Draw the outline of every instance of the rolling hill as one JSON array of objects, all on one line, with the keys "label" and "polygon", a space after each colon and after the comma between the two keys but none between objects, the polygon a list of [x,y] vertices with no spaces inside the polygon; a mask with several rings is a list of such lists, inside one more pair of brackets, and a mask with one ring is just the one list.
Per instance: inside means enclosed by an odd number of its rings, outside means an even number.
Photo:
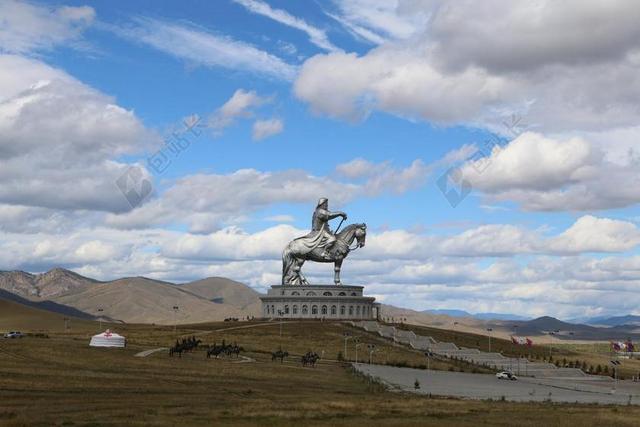
[{"label": "rolling hill", "polygon": [[186,291],[215,303],[228,305],[244,311],[249,315],[259,316],[261,309],[261,303],[259,299],[260,294],[251,288],[241,283],[226,278],[218,277],[212,277],[180,285],[179,288]]},{"label": "rolling hill", "polygon": [[0,296],[0,331],[4,332],[9,330],[32,331],[46,330],[47,331],[63,331],[65,323],[64,318],[71,318],[74,326],[78,324],[88,324],[90,321],[68,316],[63,314],[22,304],[16,301],[5,299]]},{"label": "rolling hill", "polygon": [[[141,277],[126,278],[103,282],[82,276],[71,271],[58,268],[42,274],[34,274],[18,271],[0,272],[0,299],[5,304],[18,304],[26,309],[45,310],[59,320],[61,315],[95,320],[99,316],[103,319],[128,323],[185,324],[218,321],[231,317],[261,316],[260,294],[244,284],[226,278],[214,277],[181,284],[177,284]],[[492,319],[485,319],[472,316],[456,317],[440,312],[422,312],[386,305],[381,306],[382,317],[400,319],[408,323],[438,328],[508,338],[512,334],[537,337],[537,342],[562,339],[571,340],[615,340],[640,337],[639,327],[633,324],[604,327],[567,323],[551,317],[543,317],[531,320],[498,320],[494,313]],[[633,315],[620,319],[612,319],[611,323],[634,321]],[[560,332],[551,337],[548,333],[556,330]]]},{"label": "rolling hill", "polygon": [[[89,287],[78,292],[70,293],[53,298],[55,302],[68,306],[74,307],[86,313],[98,315],[98,309],[105,310],[101,313],[111,318],[128,323],[149,323],[166,324],[177,323],[196,323],[223,319],[229,317],[243,317],[243,311],[227,304],[215,303],[182,289],[178,286],[169,283],[138,277],[121,279],[111,282],[106,282]],[[174,311],[173,306],[179,307]]]},{"label": "rolling hill", "polygon": [[45,299],[55,296],[84,289],[101,282],[80,275],[69,270],[57,268],[41,274],[33,274],[21,271],[4,271],[0,272],[0,288],[12,293],[32,300]]},{"label": "rolling hill", "polygon": [[601,326],[610,327],[626,325],[640,326],[640,316],[636,315],[623,315],[625,316],[602,317],[592,318],[580,323],[585,323],[594,326]]},{"label": "rolling hill", "polygon": [[503,320],[507,321],[512,320],[531,320],[527,317],[509,313],[495,313],[491,312],[481,313],[470,313],[466,311],[462,310],[452,309],[435,309],[433,310],[423,310],[424,313],[441,315],[445,315],[453,317],[469,317],[481,320]]},{"label": "rolling hill", "polygon": [[639,328],[634,326],[599,327],[581,324],[568,323],[549,316],[545,316],[528,321],[522,322],[508,322],[514,335],[535,336],[544,336],[553,331],[556,337],[568,340],[596,340],[600,341],[617,340],[623,340],[630,338],[636,340],[640,339]]},{"label": "rolling hill", "polygon": [[[20,304],[80,318],[101,318],[129,323],[181,324],[217,321],[230,317],[240,318],[260,313],[259,294],[244,284],[223,278],[210,278],[180,285],[141,277],[127,278],[104,282],[85,277],[71,271],[58,268],[42,274],[33,274],[20,271],[0,272],[0,299],[16,302]],[[174,312],[173,306],[179,307]]]}]

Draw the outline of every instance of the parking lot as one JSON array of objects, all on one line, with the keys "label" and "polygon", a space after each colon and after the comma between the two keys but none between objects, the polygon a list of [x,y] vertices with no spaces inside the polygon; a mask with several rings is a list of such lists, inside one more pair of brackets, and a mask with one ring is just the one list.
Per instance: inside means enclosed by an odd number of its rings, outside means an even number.
[{"label": "parking lot", "polygon": [[[398,390],[443,396],[448,396],[473,399],[503,399],[511,401],[541,401],[613,404],[640,404],[640,384],[629,381],[620,381],[616,384],[613,380],[605,377],[599,377],[583,379],[566,378],[548,379],[520,378],[516,381],[500,380],[493,375],[401,368],[380,365],[354,364],[355,368],[364,374],[379,378],[380,380]],[[415,380],[419,381],[420,389],[415,389]]]}]

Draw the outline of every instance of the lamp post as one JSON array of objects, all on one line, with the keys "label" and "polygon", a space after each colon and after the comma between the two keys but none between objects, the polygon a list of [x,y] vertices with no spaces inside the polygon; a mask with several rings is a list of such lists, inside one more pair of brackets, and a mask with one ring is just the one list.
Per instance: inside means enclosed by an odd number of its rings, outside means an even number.
[{"label": "lamp post", "polygon": [[459,322],[455,321],[453,323],[453,340],[455,345],[456,335],[456,325],[458,325],[458,323]]},{"label": "lamp post", "polygon": [[350,332],[344,332],[343,337],[344,335],[344,359],[347,360],[347,344],[348,340],[353,338]]},{"label": "lamp post", "polygon": [[176,334],[177,330],[177,320],[176,320],[178,309],[179,311],[179,306],[175,305],[172,307],[174,314],[174,335]]},{"label": "lamp post", "polygon": [[[100,314],[99,315],[99,328],[101,332],[102,330],[102,318]],[[98,308],[97,311],[98,313],[102,313],[104,310],[102,308]]]},{"label": "lamp post", "polygon": [[424,354],[427,359],[427,370],[430,370],[430,360],[433,355],[433,353],[429,350],[427,350]]},{"label": "lamp post", "polygon": [[[520,350],[518,347],[517,358],[517,372],[519,376],[520,374]],[[518,325],[513,325],[514,335],[515,336],[517,336],[517,331]]]},{"label": "lamp post", "polygon": [[614,373],[614,386],[613,390],[614,392],[617,388],[618,378],[618,366],[622,363],[618,360],[611,360],[610,362],[612,366]]},{"label": "lamp post", "polygon": [[282,336],[282,325],[283,317],[282,319],[283,312],[282,310],[278,310],[278,313],[277,311],[280,320],[280,324],[279,333],[280,339]]},{"label": "lamp post", "polygon": [[368,344],[367,347],[369,351],[369,363],[371,366],[372,362],[372,354],[376,351],[376,347],[375,344]]},{"label": "lamp post", "polygon": [[554,336],[560,332],[559,330],[555,330],[548,333],[548,335],[550,336],[549,349],[549,353],[550,359],[551,361],[552,353],[552,346],[553,342],[552,340],[553,336]]},{"label": "lamp post", "polygon": [[492,338],[491,332],[494,330],[491,328],[486,328],[487,332],[489,332],[488,338],[489,336],[488,345],[488,352],[491,353],[491,336]]}]

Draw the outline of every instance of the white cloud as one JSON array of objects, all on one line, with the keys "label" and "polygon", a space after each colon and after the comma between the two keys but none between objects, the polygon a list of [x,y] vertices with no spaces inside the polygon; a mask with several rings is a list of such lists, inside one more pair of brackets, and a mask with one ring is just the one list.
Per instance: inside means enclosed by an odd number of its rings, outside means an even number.
[{"label": "white cloud", "polygon": [[254,140],[258,141],[278,134],[282,132],[284,128],[284,124],[281,119],[273,118],[275,119],[260,120],[256,120],[253,125],[253,131],[252,136]]},{"label": "white cloud", "polygon": [[290,27],[297,29],[306,33],[313,44],[326,51],[335,51],[339,50],[329,40],[325,31],[309,24],[303,19],[296,17],[281,9],[275,9],[265,2],[258,0],[233,0],[237,3],[241,5],[251,12],[264,16]]},{"label": "white cloud", "polygon": [[164,224],[179,221],[189,224],[191,231],[202,232],[210,231],[219,227],[221,223],[233,224],[244,221],[247,215],[273,204],[285,202],[299,203],[304,202],[311,203],[316,200],[319,194],[326,195],[339,204],[351,199],[356,195],[359,189],[358,185],[338,182],[325,177],[316,177],[298,169],[279,172],[262,172],[251,169],[243,169],[227,175],[213,174],[203,174],[187,176],[180,179],[158,198],[128,213],[120,215],[110,215],[107,219],[108,224],[119,227],[149,227],[156,224]]},{"label": "white cloud", "polygon": [[[366,284],[368,293],[378,295],[387,302],[419,309],[432,308],[437,306],[467,308],[472,300],[475,307],[488,307],[480,311],[495,311],[500,306],[518,307],[518,312],[529,314],[547,314],[570,317],[585,311],[633,311],[640,301],[637,291],[640,281],[640,257],[612,257],[597,259],[583,256],[553,257],[535,255],[542,252],[576,254],[580,251],[629,250],[633,234],[638,244],[638,230],[620,221],[589,217],[583,217],[567,230],[555,236],[543,238],[536,233],[504,226],[483,227],[456,235],[438,237],[419,235],[400,230],[381,233],[370,232],[365,248],[353,254],[343,267],[343,278],[346,283]],[[56,266],[70,267],[81,273],[100,279],[111,279],[122,276],[143,275],[169,281],[185,281],[211,276],[224,276],[247,282],[263,292],[266,286],[279,282],[282,249],[287,242],[308,232],[288,225],[278,225],[253,233],[232,227],[206,234],[195,234],[157,229],[139,230],[117,230],[101,227],[81,228],[61,233],[48,231],[32,234],[0,232],[0,250],[6,254],[2,267],[40,271]],[[330,265],[309,263],[304,267],[308,276],[316,282],[326,281],[333,273]],[[483,257],[512,249],[514,257],[502,258],[488,263]],[[527,253],[527,263],[520,262],[517,253]],[[455,257],[446,252],[458,252]],[[475,258],[465,256],[475,253]]]},{"label": "white cloud", "polygon": [[388,39],[407,39],[421,31],[428,20],[430,12],[427,7],[419,7],[421,4],[428,6],[427,2],[416,2],[381,0],[340,0],[335,2],[338,8],[337,14],[329,14],[357,36],[373,43],[380,44]]},{"label": "white cloud", "polygon": [[464,176],[469,178],[473,184],[484,191],[495,192],[513,188],[537,190],[541,191],[554,189],[564,185],[574,183],[592,176],[595,171],[593,167],[598,160],[598,154],[593,151],[590,144],[583,139],[577,138],[562,141],[546,138],[539,134],[531,133],[524,133],[509,143],[505,147],[495,146],[489,157],[470,161],[463,169]]},{"label": "white cloud", "polygon": [[95,17],[95,10],[88,6],[73,7],[67,6],[54,7],[37,5],[26,1],[4,0],[0,4],[0,16],[2,16],[2,25],[0,25],[0,51],[11,53],[18,53],[23,54],[52,49],[57,45],[64,43],[76,45],[82,32],[92,23]]},{"label": "white cloud", "polygon": [[532,133],[524,133],[503,147],[496,146],[488,157],[468,160],[461,168],[462,175],[474,188],[494,199],[515,201],[527,210],[583,210],[606,209],[629,206],[640,202],[640,159],[633,155],[633,151],[626,150],[627,156],[616,155],[610,156],[606,153],[620,151],[616,141],[610,141],[606,144],[595,144],[582,138],[555,139]]},{"label": "white cloud", "polygon": [[409,46],[383,45],[360,57],[353,53],[338,53],[314,56],[304,63],[294,85],[294,91],[297,97],[309,103],[314,112],[349,120],[362,120],[375,108],[403,116],[418,117],[437,123],[447,124],[476,121],[481,116],[487,113],[512,91],[514,83],[503,77],[491,75],[481,68],[469,68],[453,74],[442,72],[431,63],[429,52]]},{"label": "white cloud", "polygon": [[464,232],[459,235],[444,239],[439,248],[443,253],[451,255],[472,256],[512,256],[512,254],[534,252],[539,243],[539,236],[534,232],[529,231],[513,225],[485,225]]},{"label": "white cloud", "polygon": [[163,255],[170,257],[208,260],[212,259],[223,260],[269,259],[276,260],[280,259],[283,248],[289,241],[299,236],[302,232],[288,225],[278,225],[253,234],[249,234],[233,227],[222,230],[206,235],[186,235],[164,245],[162,249]]},{"label": "white cloud", "polygon": [[269,99],[258,95],[255,91],[247,91],[243,89],[237,89],[228,101],[227,101],[208,118],[207,125],[214,130],[214,132],[219,133],[225,128],[234,124],[237,119],[242,118],[249,118],[253,116],[253,108],[258,107],[270,101]]},{"label": "white cloud", "polygon": [[112,32],[136,42],[143,43],[166,53],[194,64],[209,67],[217,67],[250,72],[283,80],[292,80],[296,73],[296,68],[276,56],[255,47],[247,43],[233,39],[229,37],[215,34],[191,25],[182,25],[150,18],[138,18],[132,25],[125,27],[112,27]]},{"label": "white cloud", "polygon": [[336,166],[336,172],[340,175],[352,179],[356,179],[365,177],[369,176],[373,174],[376,166],[374,163],[362,158],[356,158],[348,162],[340,164]]},{"label": "white cloud", "polygon": [[188,224],[192,232],[208,232],[217,228],[224,224],[237,224],[245,221],[248,215],[277,203],[314,203],[320,195],[326,196],[335,204],[340,205],[359,197],[372,197],[388,192],[399,194],[425,183],[429,170],[421,161],[417,160],[405,168],[395,168],[388,164],[383,164],[363,182],[340,181],[324,176],[313,176],[302,170],[288,170],[277,172],[263,172],[252,169],[243,169],[227,175],[213,174],[203,174],[187,176],[180,179],[157,198],[127,213],[110,215],[106,219],[108,225],[124,228],[143,228],[161,224],[179,223]]},{"label": "white cloud", "polygon": [[541,131],[604,130],[636,125],[639,112],[640,84],[639,64],[640,39],[637,25],[639,10],[632,1],[618,1],[603,5],[601,1],[535,2],[516,2],[486,1],[481,6],[469,1],[394,1],[339,2],[340,17],[386,37],[387,41],[363,55],[336,53],[314,56],[305,62],[295,84],[295,94],[317,112],[349,120],[360,120],[373,109],[447,125],[462,123],[489,127],[501,117],[513,112],[524,112],[529,123]]},{"label": "white cloud", "polygon": [[265,218],[266,221],[277,222],[294,222],[295,218],[291,215],[283,214],[279,214],[281,215],[276,215],[270,216]]},{"label": "white cloud", "polygon": [[577,253],[593,251],[606,252],[622,252],[631,250],[640,244],[640,231],[633,223],[624,221],[600,218],[587,215],[580,218],[568,229],[550,242],[550,248],[555,251],[567,253]]},{"label": "white cloud", "polygon": [[82,209],[121,212],[131,208],[114,183],[130,166],[113,160],[123,155],[140,152],[153,146],[157,137],[146,129],[133,113],[117,105],[113,99],[85,85],[63,72],[37,61],[10,55],[1,55],[0,61],[0,147],[0,203],[67,210]]},{"label": "white cloud", "polygon": [[426,33],[435,41],[441,58],[451,67],[462,67],[472,64],[496,71],[529,69],[554,64],[580,65],[589,62],[618,61],[637,48],[640,35],[640,28],[636,25],[640,17],[640,12],[633,1],[572,0],[560,2],[549,0],[537,2],[505,2],[498,0],[484,1],[480,7],[475,2],[466,0],[455,1],[422,2],[424,8],[428,9],[431,14]]}]

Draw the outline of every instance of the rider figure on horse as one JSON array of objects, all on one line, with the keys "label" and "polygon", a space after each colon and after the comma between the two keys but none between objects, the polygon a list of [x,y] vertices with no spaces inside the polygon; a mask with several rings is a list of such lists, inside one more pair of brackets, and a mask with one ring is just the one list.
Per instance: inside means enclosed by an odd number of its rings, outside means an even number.
[{"label": "rider figure on horse", "polygon": [[[333,212],[329,210],[327,198],[320,198],[313,213],[312,222],[312,229],[307,235],[294,239],[285,246],[282,256],[283,264],[282,285],[308,285],[307,281],[301,273],[301,268],[306,261],[325,263],[334,263],[334,284],[341,284],[340,273],[342,262],[353,249],[364,246],[366,235],[366,224],[350,224],[338,233],[341,223],[334,233],[329,226],[329,221],[341,216],[343,222],[347,217],[346,213],[339,211]],[[355,241],[357,246],[350,247]]]},{"label": "rider figure on horse", "polygon": [[312,231],[305,237],[312,247],[320,247],[324,249],[323,253],[323,257],[328,256],[330,250],[336,240],[335,234],[331,230],[329,226],[329,221],[338,217],[342,217],[344,222],[347,218],[347,214],[341,211],[331,212],[328,207],[328,198],[320,198],[312,217]]}]

